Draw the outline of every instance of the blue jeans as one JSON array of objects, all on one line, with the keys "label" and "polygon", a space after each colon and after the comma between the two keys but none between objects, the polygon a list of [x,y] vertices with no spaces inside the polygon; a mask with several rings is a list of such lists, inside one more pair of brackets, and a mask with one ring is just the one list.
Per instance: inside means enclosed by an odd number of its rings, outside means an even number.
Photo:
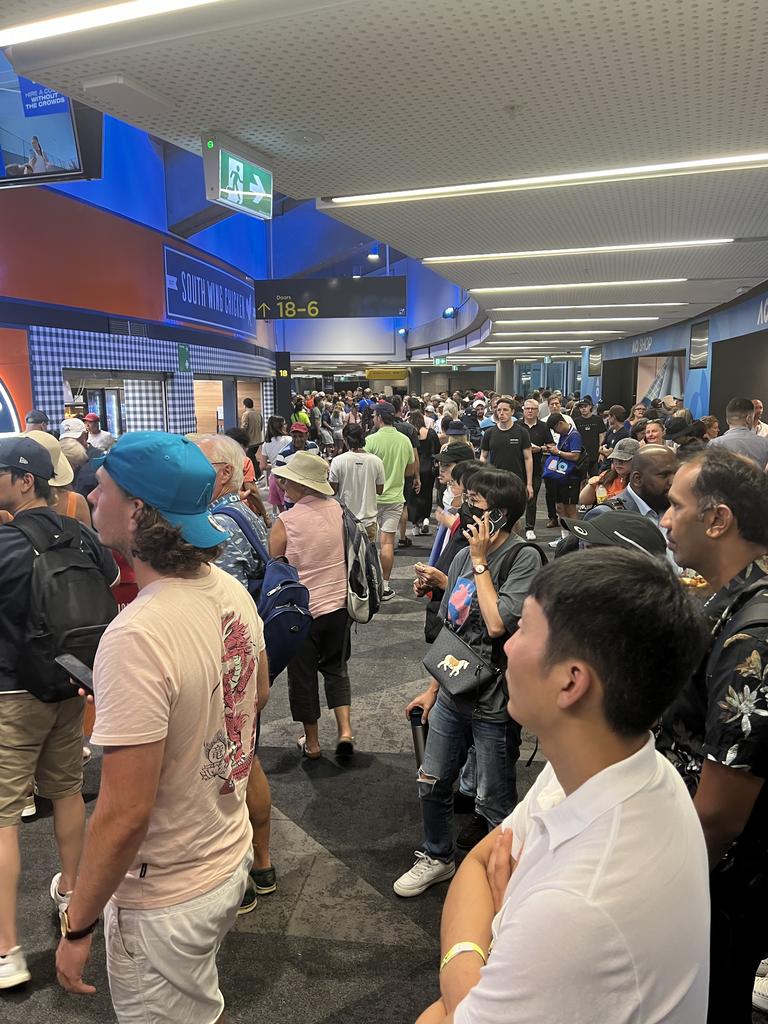
[{"label": "blue jeans", "polygon": [[424,761],[417,777],[424,830],[424,850],[430,857],[449,862],[454,857],[453,810],[453,786],[465,762],[469,746],[474,742],[476,761],[476,809],[494,828],[511,812],[517,801],[515,781],[515,766],[519,756],[520,726],[510,718],[504,722],[486,722],[460,713],[439,696],[430,714]]}]

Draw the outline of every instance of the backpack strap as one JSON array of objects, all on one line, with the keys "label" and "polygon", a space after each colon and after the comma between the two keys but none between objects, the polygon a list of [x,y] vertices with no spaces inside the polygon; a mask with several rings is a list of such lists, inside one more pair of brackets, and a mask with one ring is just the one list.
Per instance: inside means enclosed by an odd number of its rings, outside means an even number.
[{"label": "backpack strap", "polygon": [[36,517],[24,517],[15,519],[6,525],[21,533],[29,542],[36,554],[40,554],[55,546],[73,546],[78,548],[82,546],[82,533],[79,522],[71,518],[66,524],[60,518],[58,528],[48,521],[43,522]]},{"label": "backpack strap", "polygon": [[271,558],[268,553],[253,527],[248,518],[242,511],[231,506],[225,506],[217,510],[212,514],[226,516],[232,520],[238,525],[256,554],[266,567]]},{"label": "backpack strap", "polygon": [[539,555],[542,566],[547,565],[547,556],[539,545],[532,542],[525,541],[519,544],[515,544],[505,556],[501,564],[499,572],[499,578],[502,582],[506,580],[514,563],[523,549],[528,548],[534,549]]}]

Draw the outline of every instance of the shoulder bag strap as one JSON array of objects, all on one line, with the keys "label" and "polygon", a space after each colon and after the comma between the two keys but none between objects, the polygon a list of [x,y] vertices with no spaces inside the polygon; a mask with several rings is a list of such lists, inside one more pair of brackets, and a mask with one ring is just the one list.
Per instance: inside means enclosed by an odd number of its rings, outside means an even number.
[{"label": "shoulder bag strap", "polygon": [[220,509],[215,510],[215,515],[223,515],[233,520],[240,528],[253,549],[265,566],[270,560],[270,556],[252,526],[247,517],[241,510],[229,506],[225,506]]}]

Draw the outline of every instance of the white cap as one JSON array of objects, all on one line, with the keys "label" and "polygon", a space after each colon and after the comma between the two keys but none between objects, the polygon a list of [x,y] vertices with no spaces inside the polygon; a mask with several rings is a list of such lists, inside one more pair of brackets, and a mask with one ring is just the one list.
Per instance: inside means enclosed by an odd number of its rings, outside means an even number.
[{"label": "white cap", "polygon": [[60,438],[70,437],[79,438],[88,431],[85,424],[80,418],[68,418],[63,420],[60,426]]}]

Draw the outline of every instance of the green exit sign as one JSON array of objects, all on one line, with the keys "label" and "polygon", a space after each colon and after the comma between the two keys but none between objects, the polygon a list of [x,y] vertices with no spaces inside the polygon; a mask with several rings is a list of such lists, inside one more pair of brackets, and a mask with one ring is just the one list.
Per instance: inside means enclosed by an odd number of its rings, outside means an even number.
[{"label": "green exit sign", "polygon": [[203,136],[202,143],[206,196],[211,201],[225,206],[234,212],[242,212],[264,220],[271,220],[273,213],[273,198],[274,186],[272,173],[259,162],[261,158],[258,152],[249,152],[249,147],[216,131]]},{"label": "green exit sign", "polygon": [[445,366],[447,363],[447,357],[434,357],[433,360],[433,366]]},{"label": "green exit sign", "polygon": [[452,365],[451,370],[452,368],[452,372],[457,372],[460,370],[460,366],[458,365]]}]

